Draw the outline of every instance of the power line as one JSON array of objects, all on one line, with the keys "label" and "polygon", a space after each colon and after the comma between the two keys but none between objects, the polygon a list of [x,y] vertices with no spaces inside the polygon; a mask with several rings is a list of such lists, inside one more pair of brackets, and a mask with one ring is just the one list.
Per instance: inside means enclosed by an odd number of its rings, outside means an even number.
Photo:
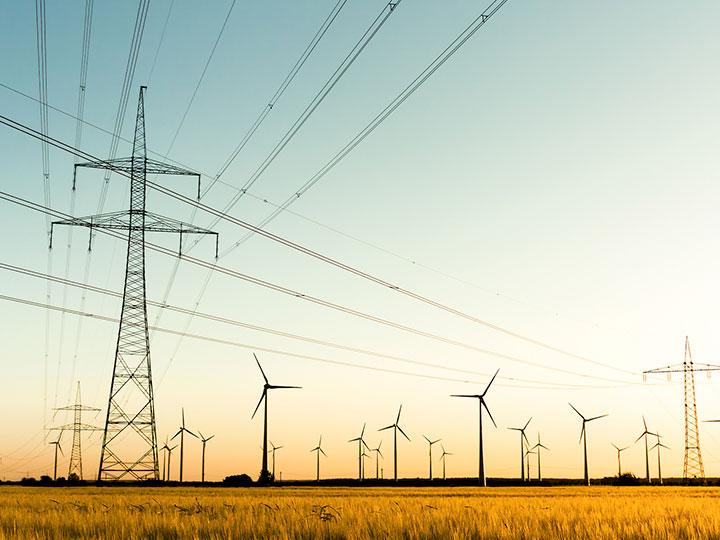
[{"label": "power line", "polygon": [[[345,351],[424,367],[444,370],[486,377],[492,374],[465,369],[455,368],[450,366],[416,360],[404,357],[341,344],[248,323],[225,317],[198,312],[194,315],[198,318],[264,333],[272,335]],[[52,280],[54,282],[92,292],[117,298],[122,298],[122,294],[112,290],[42,273],[34,270],[0,262],[0,269],[35,278]],[[182,314],[191,314],[190,309],[170,305],[160,302],[148,300],[148,305]],[[502,379],[535,384],[539,384],[562,387],[567,387],[567,384],[503,376],[499,376]]]},{"label": "power line", "polygon": [[[245,195],[308,222],[351,240],[404,261],[414,266],[419,267],[462,284],[472,287],[492,296],[505,299],[515,303],[551,313],[577,323],[585,324],[589,326],[598,327],[597,323],[582,320],[559,313],[547,306],[539,306],[532,303],[495,290],[485,288],[475,283],[423,263],[416,259],[393,251],[387,248],[343,231],[301,213],[291,210],[260,195],[247,191]],[[215,177],[209,173],[172,159],[165,157],[171,163],[195,172],[232,190],[239,192],[241,188]],[[25,98],[40,103],[39,99],[15,88],[0,82],[0,86]],[[84,125],[91,127],[105,134],[112,135],[111,131],[86,120],[81,120]],[[51,104],[46,104],[49,108],[69,118],[78,120],[78,117]],[[162,157],[161,153],[148,149],[148,153]],[[128,138],[119,137],[123,142],[133,143]],[[198,210],[194,206],[193,215]],[[273,221],[266,219],[263,223]]]},{"label": "power line", "polygon": [[[140,0],[138,7],[130,49],[127,60],[115,122],[108,159],[114,159],[116,155],[119,139],[123,124],[138,58],[149,6],[149,0]],[[104,177],[104,181],[101,188],[100,198],[96,213],[98,214],[102,213],[107,197],[111,172],[107,171]]]},{"label": "power line", "polygon": [[[38,94],[40,98],[40,130],[44,135],[48,134],[49,125],[47,101],[48,89],[46,24],[46,6],[44,0],[36,0],[35,5],[36,46],[37,56]],[[47,409],[48,381],[50,338],[50,327],[51,321],[48,313],[45,318],[44,337],[43,411],[44,428],[47,424]],[[42,182],[44,202],[47,206],[51,206],[49,144],[41,139]],[[46,264],[48,274],[52,273],[52,252],[48,250]],[[46,284],[45,297],[48,303],[51,299],[51,284],[48,280]],[[51,225],[50,218],[46,215],[45,222],[46,233],[49,237]]]},{"label": "power line", "polygon": [[157,62],[160,50],[164,41],[165,36],[169,20],[174,6],[175,0],[171,0],[168,9],[164,22],[159,41],[154,55],[153,60],[150,71],[148,77],[148,81],[147,85],[150,86],[151,82]]},{"label": "power line", "polygon": [[[78,93],[77,115],[75,135],[75,147],[81,148],[84,111],[91,39],[93,8],[94,0],[86,0],[84,20]],[[67,233],[67,240],[64,275],[68,279],[71,265],[73,228],[69,227]],[[65,314],[61,313],[60,321],[58,352],[59,360],[63,354],[65,329]],[[76,190],[72,188],[70,196],[70,214],[74,216],[76,203]],[[74,354],[71,362],[70,385],[72,387],[77,360],[77,354]],[[67,306],[67,287],[63,287],[62,298],[62,307]],[[74,162],[76,165],[79,161],[79,156],[74,156]],[[59,382],[59,372],[55,380]],[[81,319],[78,319],[78,327],[81,323]],[[85,308],[82,303],[80,309]]]},{"label": "power line", "polygon": [[[180,257],[184,260],[205,268],[214,268],[217,272],[293,297],[339,312],[409,333],[469,350],[547,370],[590,379],[623,384],[629,382],[615,379],[610,379],[550,366],[522,359],[441,336],[354,309],[280,285],[224,267],[191,256],[184,253],[180,254],[167,248],[146,241],[146,247],[160,253],[173,257]],[[0,198],[31,210],[44,213],[63,219],[74,219],[75,224],[83,224],[83,219],[75,218],[57,210],[47,208],[39,204],[5,192],[0,191]],[[101,229],[100,232],[124,240],[122,235],[111,230]],[[90,227],[91,222],[84,222],[85,226]]]},{"label": "power line", "polygon": [[[469,314],[451,306],[434,300],[389,282],[381,278],[318,252],[217,210],[198,201],[173,191],[148,179],[147,186],[177,200],[194,206],[218,218],[239,226],[301,253],[307,255],[366,280],[409,297],[415,300],[500,333],[553,352],[592,364],[619,372],[636,375],[633,371],[620,368],[579,355],[539,340],[532,338]],[[93,161],[102,161],[89,154],[51,137],[45,136],[49,143],[70,153],[77,153]],[[0,122],[4,123],[10,127],[36,138],[43,137],[43,135],[20,123],[0,115]],[[130,176],[116,169],[115,172],[124,176]],[[108,167],[113,169],[112,165],[108,163]]]},{"label": "power line", "polygon": [[[202,200],[220,179],[232,162],[243,149],[263,123],[311,55],[341,11],[348,0],[339,0],[335,5],[292,68],[243,137],[240,142],[212,179],[209,185],[205,188],[200,197]],[[179,259],[171,271],[162,301],[167,301],[173,287],[179,267]],[[189,220],[190,223],[195,223],[198,207],[193,207]],[[158,324],[163,312],[161,310],[157,313],[154,325]],[[168,152],[164,157],[167,159]],[[177,135],[177,130],[173,140]],[[194,247],[193,243],[190,248]]]},{"label": "power line", "polygon": [[165,154],[169,155],[182,128],[189,112],[193,104],[201,84],[205,76],[216,49],[225,29],[236,2],[236,0],[232,0],[231,4],[226,15],[206,62],[185,110],[172,138],[171,142]]},{"label": "power line", "polygon": [[[427,379],[470,384],[482,384],[483,381],[463,379],[404,371],[337,360],[280,350],[218,338],[178,331],[166,328],[155,327],[154,330],[158,332],[182,336],[209,342],[234,346],[250,350],[325,363],[373,371]],[[105,322],[118,323],[119,319],[103,315],[56,306],[17,297],[0,294],[0,300],[31,306],[53,311],[63,310],[71,314]],[[523,386],[505,384],[501,386],[558,390],[558,386]],[[564,388],[598,388],[594,386],[581,385],[568,385]],[[632,386],[632,384],[622,383],[624,385]]]}]

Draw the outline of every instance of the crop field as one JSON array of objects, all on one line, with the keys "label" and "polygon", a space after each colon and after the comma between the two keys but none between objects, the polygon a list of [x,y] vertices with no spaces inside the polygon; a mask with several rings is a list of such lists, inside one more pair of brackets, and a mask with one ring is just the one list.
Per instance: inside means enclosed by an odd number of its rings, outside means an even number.
[{"label": "crop field", "polygon": [[610,487],[492,488],[298,488],[249,489],[215,488],[129,488],[117,487],[39,488],[4,486],[0,488],[0,538],[143,538],[154,539],[187,538],[358,538],[544,538],[644,538],[720,538],[720,490],[713,488]]}]

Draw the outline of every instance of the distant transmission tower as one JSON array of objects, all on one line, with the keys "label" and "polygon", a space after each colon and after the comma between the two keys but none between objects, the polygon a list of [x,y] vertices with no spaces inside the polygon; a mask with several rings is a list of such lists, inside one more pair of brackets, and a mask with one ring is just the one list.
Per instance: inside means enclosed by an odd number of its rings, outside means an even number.
[{"label": "distant transmission tower", "polygon": [[130,177],[130,210],[54,222],[53,225],[70,225],[90,228],[89,250],[92,246],[93,229],[128,230],[128,242],[124,291],[111,386],[109,395],[98,476],[98,480],[134,480],[159,479],[158,453],[147,316],[145,270],[145,232],[166,232],[179,233],[181,249],[183,234],[215,234],[217,252],[217,233],[146,211],[146,175],[151,174],[196,176],[198,181],[198,197],[200,190],[200,174],[147,158],[144,110],[144,86],[140,86],[132,157],[78,163],[74,165],[73,190],[78,166],[119,172]]},{"label": "distant transmission tower", "polygon": [[686,335],[685,339],[684,360],[682,365],[674,365],[645,371],[643,375],[666,373],[669,379],[672,373],[683,373],[684,379],[684,411],[685,433],[685,451],[683,475],[684,480],[697,479],[705,480],[705,475],[700,445],[695,386],[695,372],[705,372],[709,374],[713,371],[720,371],[720,366],[708,364],[694,364],[692,358],[688,337]]},{"label": "distant transmission tower", "polygon": [[79,480],[83,480],[83,471],[81,445],[81,436],[83,431],[99,431],[101,428],[82,423],[82,412],[99,412],[101,409],[90,407],[81,404],[80,381],[77,385],[75,404],[59,408],[53,409],[56,411],[73,411],[74,414],[73,423],[58,427],[53,429],[66,430],[72,430],[73,434],[72,448],[69,465],[68,480],[74,472]]}]

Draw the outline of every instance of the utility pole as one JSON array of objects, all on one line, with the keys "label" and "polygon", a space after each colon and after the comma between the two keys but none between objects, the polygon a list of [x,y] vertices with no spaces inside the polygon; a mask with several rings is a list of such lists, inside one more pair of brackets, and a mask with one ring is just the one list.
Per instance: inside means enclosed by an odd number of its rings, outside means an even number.
[{"label": "utility pole", "polygon": [[[217,256],[217,233],[146,211],[146,175],[176,175],[197,177],[199,199],[200,191],[200,174],[147,157],[144,105],[145,86],[140,86],[132,157],[85,162],[74,164],[73,191],[78,167],[108,170],[130,177],[130,210],[53,222],[52,226],[57,225],[82,226],[90,229],[90,241],[87,249],[92,249],[93,229],[126,230],[128,235],[125,281],[112,378],[109,394],[98,474],[98,480],[134,480],[159,479],[159,469],[154,396],[152,380],[146,298],[145,236],[147,232],[163,232],[180,233],[180,257],[182,257],[182,234],[215,235]],[[52,248],[52,227],[50,244]]]},{"label": "utility pole", "polygon": [[73,411],[74,418],[72,424],[68,424],[54,429],[67,430],[72,429],[73,434],[72,445],[68,473],[68,480],[74,473],[78,480],[83,480],[83,470],[81,446],[81,436],[83,431],[99,431],[101,428],[82,423],[82,412],[99,412],[100,409],[83,405],[81,401],[80,382],[78,381],[77,386],[75,403],[76,404],[54,409],[56,411]]},{"label": "utility pole", "polygon": [[684,416],[685,438],[685,450],[683,474],[684,480],[697,479],[705,480],[705,475],[700,445],[695,386],[695,372],[707,372],[709,377],[712,371],[720,371],[720,366],[709,364],[694,364],[692,358],[688,336],[685,337],[684,359],[682,365],[673,365],[649,370],[642,372],[645,380],[648,374],[657,374],[664,373],[670,378],[672,373],[683,373],[684,383]]}]

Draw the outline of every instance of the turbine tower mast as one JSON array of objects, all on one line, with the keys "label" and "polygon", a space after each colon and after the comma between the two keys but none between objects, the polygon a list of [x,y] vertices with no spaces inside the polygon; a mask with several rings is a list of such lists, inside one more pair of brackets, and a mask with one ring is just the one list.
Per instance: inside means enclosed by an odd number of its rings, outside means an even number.
[{"label": "turbine tower mast", "polygon": [[700,445],[695,386],[695,372],[707,372],[709,376],[712,371],[720,371],[720,366],[709,364],[697,364],[693,363],[688,336],[685,336],[685,343],[683,364],[670,366],[648,370],[643,372],[644,379],[649,374],[656,374],[665,373],[670,377],[672,373],[683,373],[684,381],[684,416],[685,438],[685,451],[683,473],[684,480],[699,479],[705,481],[705,475]]},{"label": "turbine tower mast", "polygon": [[52,228],[56,225],[82,226],[90,229],[89,250],[92,246],[93,229],[127,230],[128,236],[125,281],[112,378],[109,394],[98,475],[98,480],[134,480],[159,479],[158,450],[147,316],[145,269],[145,232],[168,232],[179,233],[182,248],[182,234],[212,234],[216,236],[216,257],[217,253],[217,233],[146,211],[147,174],[194,176],[198,179],[198,199],[200,192],[200,177],[198,173],[147,158],[144,106],[144,93],[147,86],[140,86],[132,157],[78,163],[74,165],[73,190],[78,166],[117,172],[130,177],[130,210],[53,222],[51,228],[50,247],[52,247]]}]

